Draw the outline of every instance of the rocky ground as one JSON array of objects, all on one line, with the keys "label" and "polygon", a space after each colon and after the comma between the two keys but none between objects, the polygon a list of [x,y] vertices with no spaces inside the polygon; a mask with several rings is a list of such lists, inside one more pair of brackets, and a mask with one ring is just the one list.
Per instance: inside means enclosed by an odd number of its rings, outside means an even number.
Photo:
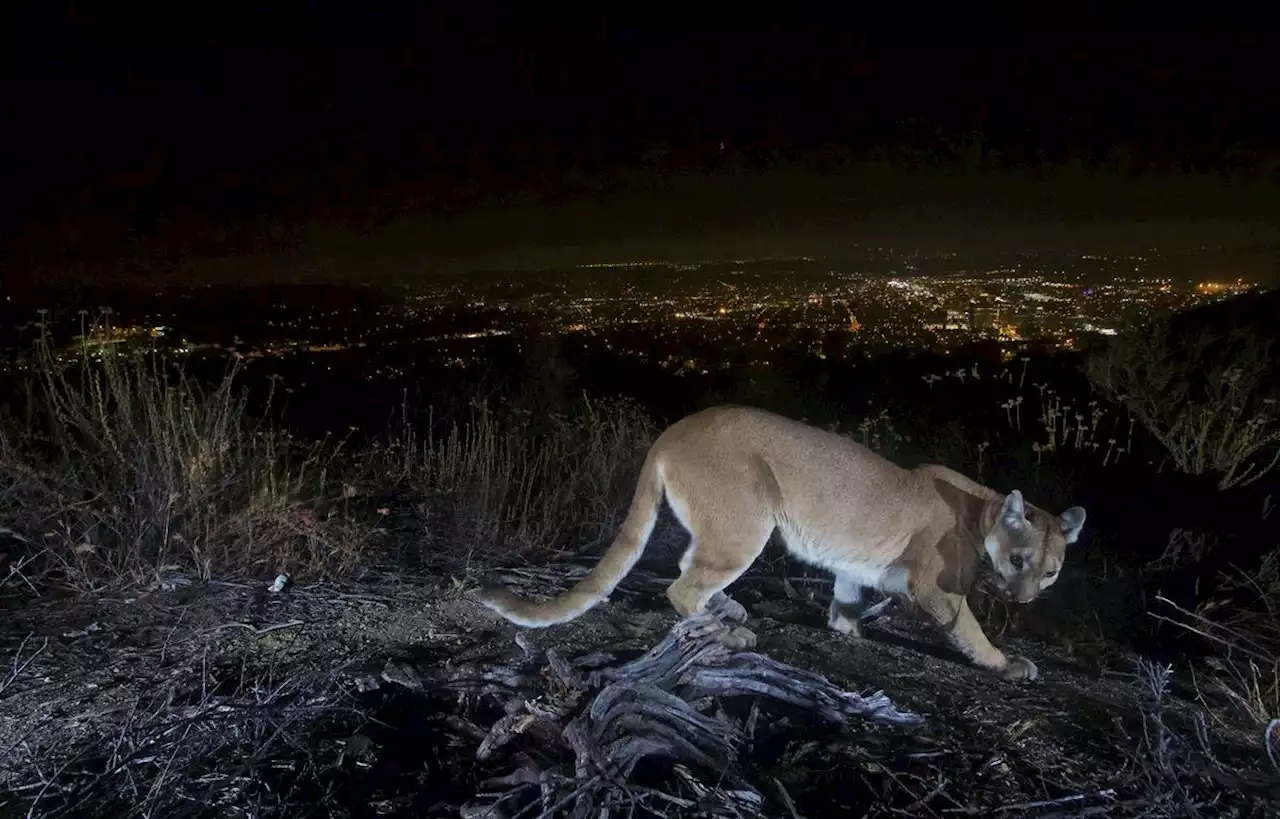
[{"label": "rocky ground", "polygon": [[[610,601],[570,624],[516,638],[520,631],[465,597],[471,581],[373,572],[348,582],[287,585],[276,593],[268,582],[196,584],[174,575],[132,595],[36,600],[3,612],[0,641],[0,816],[477,816],[497,801],[493,816],[593,814],[824,816],[838,810],[877,816],[1261,816],[1280,807],[1261,727],[1204,716],[1191,689],[1129,656],[1004,636],[996,642],[1037,661],[1042,675],[1034,682],[1006,682],[961,663],[928,627],[897,606],[886,609],[858,644],[825,628],[829,581],[784,577],[763,564],[730,591],[750,612],[760,645],[744,657],[710,657],[687,636],[670,643],[683,664],[661,681],[630,689],[632,706],[605,719],[601,690],[626,675],[615,670],[658,646],[678,622],[660,592],[669,564],[646,560]],[[854,714],[826,720],[814,702],[844,702],[834,689],[868,695],[881,690],[910,721]],[[497,573],[497,579],[549,594],[581,574],[589,558]],[[576,719],[599,748],[642,748],[648,756],[628,772],[611,771],[608,759],[587,759],[569,727]],[[706,697],[681,688],[701,667],[713,676],[733,666],[739,692]],[[825,677],[785,702],[766,658]],[[679,738],[706,729],[715,748],[686,748]]]}]

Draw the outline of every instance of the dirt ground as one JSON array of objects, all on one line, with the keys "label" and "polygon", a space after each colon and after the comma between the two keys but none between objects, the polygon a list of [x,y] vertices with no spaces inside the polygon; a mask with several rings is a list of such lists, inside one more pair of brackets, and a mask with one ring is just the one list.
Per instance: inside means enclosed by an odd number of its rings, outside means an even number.
[{"label": "dirt ground", "polygon": [[[514,640],[519,630],[465,597],[467,582],[372,572],[351,582],[300,584],[269,592],[268,582],[196,584],[175,576],[133,596],[38,600],[3,613],[0,641],[0,816],[457,816],[486,775],[512,767],[499,757],[479,765],[475,752],[480,740],[458,727],[457,713],[477,725],[502,713],[480,695],[404,688],[386,670],[408,664],[424,673],[465,663],[502,669],[525,651]],[[790,796],[761,808],[762,815],[822,815],[829,810],[863,809],[873,815],[1127,816],[1149,815],[1261,816],[1267,799],[1280,800],[1260,784],[1224,779],[1202,753],[1194,716],[1201,711],[1188,687],[1174,680],[1161,698],[1134,658],[1112,651],[1084,659],[1067,647],[1001,636],[998,645],[1036,660],[1042,674],[1035,682],[1006,682],[966,665],[909,612],[890,607],[859,643],[825,628],[829,581],[788,583],[762,569],[744,578],[729,591],[748,608],[760,643],[753,651],[822,675],[843,689],[863,693],[883,690],[898,707],[923,716],[922,725],[889,727],[852,720],[835,728],[808,723],[792,709],[766,707],[775,747],[744,751],[744,768]],[[647,559],[610,600],[572,623],[525,635],[568,656],[605,650],[623,658],[637,656],[658,642],[677,621],[662,595],[662,566],[649,570]],[[1260,727],[1220,724],[1210,719],[1207,737],[1222,770],[1265,772],[1267,762]],[[497,575],[551,594],[590,561],[577,561]]]}]

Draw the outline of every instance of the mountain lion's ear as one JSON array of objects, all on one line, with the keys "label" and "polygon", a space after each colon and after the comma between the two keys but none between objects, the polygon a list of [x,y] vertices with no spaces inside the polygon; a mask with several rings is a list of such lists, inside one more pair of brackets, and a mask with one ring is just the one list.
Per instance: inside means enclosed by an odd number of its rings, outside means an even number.
[{"label": "mountain lion's ear", "polygon": [[1074,506],[1064,511],[1060,516],[1063,535],[1068,544],[1074,543],[1078,538],[1086,519],[1086,510],[1080,506]]},{"label": "mountain lion's ear", "polygon": [[1001,512],[1001,518],[1004,525],[1011,528],[1017,528],[1026,525],[1025,512],[1025,507],[1022,494],[1019,490],[1014,489],[1005,498]]}]

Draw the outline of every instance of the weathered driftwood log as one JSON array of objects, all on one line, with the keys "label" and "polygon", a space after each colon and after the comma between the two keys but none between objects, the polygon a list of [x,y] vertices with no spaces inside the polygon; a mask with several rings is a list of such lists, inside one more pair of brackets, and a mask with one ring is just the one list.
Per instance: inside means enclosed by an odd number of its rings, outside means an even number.
[{"label": "weathered driftwood log", "polygon": [[[765,697],[806,710],[829,722],[840,723],[855,715],[881,723],[914,724],[921,718],[898,709],[882,691],[866,697],[837,688],[821,676],[777,662],[758,653],[730,650],[720,640],[746,613],[728,597],[718,595],[709,612],[678,622],[658,645],[629,664],[601,667],[611,657],[597,653],[571,660],[551,649],[540,655],[525,639],[526,662],[543,670],[481,667],[474,663],[448,671],[437,683],[469,693],[507,693],[506,715],[491,726],[475,753],[480,760],[492,760],[517,738],[520,749],[508,757],[517,770],[484,783],[476,800],[461,811],[467,817],[595,816],[639,805],[665,815],[687,811],[703,815],[760,815],[766,804],[762,791],[740,772],[737,753],[745,729],[714,706],[718,699],[742,696]],[[669,760],[672,772],[663,789],[642,786],[632,780],[638,764],[649,758]]]}]

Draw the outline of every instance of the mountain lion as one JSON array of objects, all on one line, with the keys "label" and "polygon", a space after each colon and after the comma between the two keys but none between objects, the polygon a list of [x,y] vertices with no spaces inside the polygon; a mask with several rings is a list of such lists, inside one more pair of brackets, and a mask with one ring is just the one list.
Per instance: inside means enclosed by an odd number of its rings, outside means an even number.
[{"label": "mountain lion", "polygon": [[[1006,601],[1029,602],[1057,580],[1067,546],[1078,539],[1087,513],[1078,505],[1056,516],[1025,502],[1018,489],[1005,496],[938,464],[903,469],[849,438],[755,408],[722,405],[689,415],[663,431],[647,453],[627,516],[615,540],[594,568],[574,587],[555,599],[534,603],[497,586],[485,585],[475,599],[520,626],[539,628],[571,620],[605,599],[638,561],[653,530],[663,495],[691,538],[680,562],[680,575],[667,590],[667,597],[681,618],[698,613],[755,562],[776,527],[791,554],[836,576],[828,623],[833,630],[858,637],[864,590],[872,589],[913,602],[950,635],[953,642],[971,661],[1008,679],[1036,678],[1038,669],[1028,658],[1007,656],[990,643],[964,598],[976,584]],[[721,638],[733,648],[754,646],[755,635],[737,626]]]}]

